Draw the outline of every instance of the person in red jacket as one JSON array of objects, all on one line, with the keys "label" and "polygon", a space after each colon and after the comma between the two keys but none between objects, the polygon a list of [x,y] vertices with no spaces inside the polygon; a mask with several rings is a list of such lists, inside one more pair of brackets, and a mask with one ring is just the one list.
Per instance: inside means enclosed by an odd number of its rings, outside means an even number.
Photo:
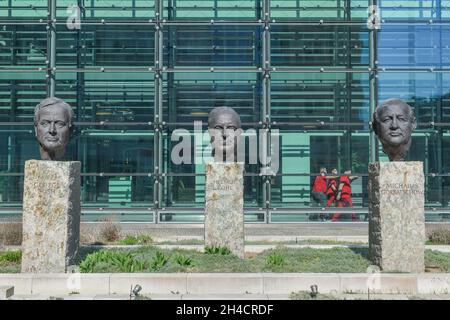
[{"label": "person in red jacket", "polygon": [[332,168],[332,176],[328,176],[327,192],[326,190],[327,198],[327,206],[332,207],[336,206],[335,205],[335,198],[337,191],[337,181],[338,177],[337,175],[338,173],[336,168]]},{"label": "person in red jacket", "polygon": [[[352,199],[352,195],[351,182],[359,177],[355,176],[350,176],[351,170],[344,171],[344,175],[339,178],[339,184],[336,195],[336,206],[340,208],[353,207]],[[332,215],[332,221],[337,221],[340,217],[342,213],[337,213]],[[353,221],[358,220],[356,214],[352,213],[351,218]]]},{"label": "person in red jacket", "polygon": [[[312,197],[315,202],[317,206],[325,207],[327,202],[327,180],[326,175],[327,171],[325,167],[321,168],[320,169],[320,175],[315,178],[312,189]],[[310,215],[310,220],[317,220],[318,217],[315,213],[314,215]],[[321,213],[319,217],[323,222],[326,218]]]}]

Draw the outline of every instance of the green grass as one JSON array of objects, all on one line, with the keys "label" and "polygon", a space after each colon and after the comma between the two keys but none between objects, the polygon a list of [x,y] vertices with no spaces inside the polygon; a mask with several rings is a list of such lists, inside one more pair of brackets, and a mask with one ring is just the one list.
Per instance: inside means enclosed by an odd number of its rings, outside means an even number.
[{"label": "green grass", "polygon": [[311,293],[306,291],[298,291],[296,292],[292,292],[289,296],[290,299],[293,300],[338,300],[338,298],[333,296],[334,295],[330,295],[318,293],[315,297],[311,296]]},{"label": "green grass", "polygon": [[[234,272],[248,273],[253,272],[284,272],[307,273],[365,273],[370,263],[367,257],[367,248],[341,248],[323,249],[303,248],[299,249],[280,247],[265,251],[250,258],[240,259],[232,254],[224,255],[219,252],[215,254],[207,254],[193,250],[174,249],[170,250],[161,249],[151,245],[132,249],[106,249],[94,251],[90,250],[85,253],[79,266],[81,272],[87,273],[160,272],[188,272],[192,273],[221,272],[225,273]],[[434,268],[436,272],[450,272],[450,253],[445,253],[429,250],[425,250],[425,266]],[[0,273],[20,273],[21,251],[8,251],[0,253]]]},{"label": "green grass", "polygon": [[146,235],[137,235],[139,236],[128,235],[123,239],[118,241],[117,244],[124,245],[145,245],[150,244],[154,241],[153,240],[150,236]]},{"label": "green grass", "polygon": [[[343,248],[323,249],[314,249],[308,248],[300,249],[278,248],[266,251],[252,258],[240,259],[232,254],[224,255],[219,252],[207,254],[192,250],[163,250],[150,245],[128,251],[110,250],[104,250],[91,254],[81,263],[80,268],[81,272],[121,272],[120,264],[140,266],[132,272],[365,272],[370,263],[365,257],[364,253],[354,249]],[[102,252],[120,252],[120,257],[125,256],[119,263],[117,259],[109,261],[104,259],[112,254],[99,254]],[[90,268],[84,267],[86,263]]]},{"label": "green grass", "polygon": [[437,251],[430,250],[426,250],[425,253],[425,265],[428,266],[435,266],[439,268],[441,272],[450,272],[450,253],[445,253]]},{"label": "green grass", "polygon": [[[128,265],[135,265],[133,272],[225,272],[283,272],[306,273],[365,273],[370,263],[367,257],[367,248],[343,248],[321,249],[305,248],[299,249],[280,247],[262,252],[252,258],[240,259],[232,254],[224,255],[219,252],[206,254],[197,251],[180,249],[172,250],[165,250],[150,245],[127,251],[109,250],[99,251],[121,252],[127,255],[127,260],[135,260],[134,264],[128,261]],[[426,250],[426,266],[437,266],[441,272],[450,272],[450,253],[444,253]],[[96,272],[118,272],[117,262],[101,260],[95,268]],[[86,269],[80,269],[84,272],[90,272]]]},{"label": "green grass", "polygon": [[131,252],[112,250],[103,250],[89,254],[79,265],[80,272],[87,273],[117,272],[130,273],[141,271],[143,271],[149,268],[149,264],[145,261],[135,258]]},{"label": "green grass", "polygon": [[230,249],[229,249],[226,247],[205,247],[204,249],[204,253],[207,254],[215,254],[226,255],[230,255],[231,253]]},{"label": "green grass", "polygon": [[5,252],[0,252],[0,273],[18,273],[20,272],[21,262],[21,258],[22,256],[21,251],[7,251]]}]

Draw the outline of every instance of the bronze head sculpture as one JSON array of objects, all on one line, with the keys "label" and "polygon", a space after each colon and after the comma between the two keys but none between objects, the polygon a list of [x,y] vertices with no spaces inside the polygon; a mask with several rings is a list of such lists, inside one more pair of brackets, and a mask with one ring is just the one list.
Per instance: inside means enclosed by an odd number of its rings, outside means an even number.
[{"label": "bronze head sculpture", "polygon": [[388,99],[378,106],[374,112],[372,124],[374,132],[378,137],[382,144],[384,153],[388,155],[390,161],[404,161],[411,145],[411,134],[417,125],[413,110],[407,103],[399,99]]},{"label": "bronze head sculpture", "polygon": [[53,97],[42,100],[35,108],[34,113],[34,120],[35,134],[40,146],[40,154],[42,160],[60,160],[64,155],[66,146],[73,130],[73,122],[74,114],[72,109],[69,104],[58,98]]},{"label": "bronze head sculpture", "polygon": [[240,117],[231,107],[216,107],[209,113],[208,120],[208,131],[211,137],[211,141],[213,146],[213,156],[215,162],[237,162],[237,153],[238,139],[241,133],[241,122]]}]

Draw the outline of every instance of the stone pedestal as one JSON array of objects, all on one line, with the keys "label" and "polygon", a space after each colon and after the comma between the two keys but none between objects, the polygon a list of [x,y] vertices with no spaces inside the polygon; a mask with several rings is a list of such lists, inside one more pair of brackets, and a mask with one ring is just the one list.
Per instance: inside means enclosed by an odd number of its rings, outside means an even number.
[{"label": "stone pedestal", "polygon": [[244,224],[243,201],[243,179],[244,163],[223,163],[213,162],[206,165],[205,205],[205,246],[212,247],[227,247],[232,253],[241,258],[244,258]]},{"label": "stone pedestal", "polygon": [[74,263],[78,252],[79,244],[80,220],[80,162],[70,162],[29,160],[25,164],[25,171],[23,201],[23,231],[22,254],[22,272],[29,273],[35,273],[66,272],[68,267]]},{"label": "stone pedestal", "polygon": [[369,164],[369,182],[368,186],[369,198],[369,256],[372,263],[378,266],[384,271],[393,271],[417,273],[424,271],[425,228],[424,217],[424,175],[422,162],[379,162]]}]

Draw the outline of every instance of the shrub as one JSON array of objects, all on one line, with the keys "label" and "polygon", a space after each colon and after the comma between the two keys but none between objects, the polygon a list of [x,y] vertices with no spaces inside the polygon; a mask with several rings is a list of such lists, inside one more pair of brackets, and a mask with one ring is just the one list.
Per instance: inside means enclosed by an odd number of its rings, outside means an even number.
[{"label": "shrub", "polygon": [[148,267],[147,263],[143,260],[136,259],[130,252],[114,251],[100,251],[90,254],[79,264],[80,272],[86,273],[90,273],[104,269],[106,271],[108,266],[112,266],[116,268],[119,272],[128,272],[126,273],[141,271],[147,269]]},{"label": "shrub", "polygon": [[150,266],[151,270],[158,270],[165,266],[169,260],[169,259],[163,252],[159,251],[157,251],[151,262]]},{"label": "shrub", "polygon": [[0,222],[0,244],[7,245],[21,245],[22,241],[22,223],[18,221],[10,220],[6,220],[8,221]]},{"label": "shrub", "polygon": [[450,228],[449,228],[442,227],[429,231],[427,237],[430,242],[437,244],[441,244],[450,245]]},{"label": "shrub", "polygon": [[119,241],[119,244],[128,245],[136,245],[138,242],[137,238],[134,236],[128,235],[123,239]]},{"label": "shrub", "polygon": [[137,238],[138,244],[148,244],[153,243],[153,240],[151,236],[145,235],[138,235]]},{"label": "shrub", "polygon": [[22,255],[21,251],[7,251],[0,254],[0,264],[1,262],[14,263],[20,263],[21,261]]},{"label": "shrub", "polygon": [[229,249],[226,247],[205,247],[204,252],[206,254],[215,254],[226,255],[230,255],[231,253],[230,249]]},{"label": "shrub", "polygon": [[146,235],[140,235],[136,236],[128,235],[123,239],[119,241],[120,244],[127,245],[140,245],[149,244],[153,242],[153,240],[150,236]]},{"label": "shrub", "polygon": [[100,239],[99,232],[99,228],[93,225],[89,225],[85,223],[81,223],[80,228],[80,243],[83,244],[88,244],[99,243],[99,237]]},{"label": "shrub", "polygon": [[270,267],[272,267],[283,266],[285,263],[285,259],[284,255],[278,252],[273,252],[269,254],[266,259],[266,265]]},{"label": "shrub", "polygon": [[294,300],[337,300],[337,298],[332,295],[324,294],[319,293],[315,296],[312,295],[311,292],[303,291],[296,291],[298,292],[293,292],[289,295],[289,299]]},{"label": "shrub", "polygon": [[108,242],[114,242],[119,240],[120,236],[121,228],[119,223],[110,218],[106,219],[105,219],[100,228],[100,232],[99,232],[101,240]]},{"label": "shrub", "polygon": [[192,259],[181,254],[180,254],[175,257],[175,259],[176,263],[181,266],[191,266],[193,261],[192,260]]}]

